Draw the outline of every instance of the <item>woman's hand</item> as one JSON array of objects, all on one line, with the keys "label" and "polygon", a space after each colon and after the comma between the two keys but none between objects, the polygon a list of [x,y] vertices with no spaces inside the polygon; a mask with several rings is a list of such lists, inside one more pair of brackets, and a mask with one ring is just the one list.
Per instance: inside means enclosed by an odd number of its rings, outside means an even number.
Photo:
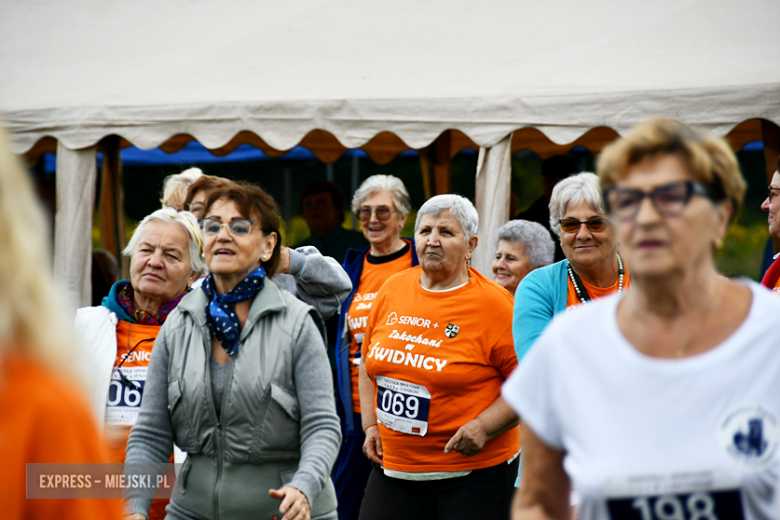
[{"label": "woman's hand", "polygon": [[123,520],[147,520],[146,516],[140,513],[134,513],[136,514],[131,514],[123,516]]},{"label": "woman's hand", "polygon": [[365,432],[365,439],[363,447],[363,454],[371,461],[381,465],[383,453],[382,446],[382,442],[378,426],[375,424],[368,427]]},{"label": "woman's hand", "polygon": [[279,490],[273,489],[269,490],[269,494],[272,498],[279,499],[283,499],[279,511],[285,516],[280,520],[310,520],[310,506],[306,497],[300,490],[289,486],[285,486]]},{"label": "woman's hand", "polygon": [[453,450],[466,456],[473,456],[480,452],[489,439],[485,428],[481,421],[477,418],[468,422],[462,426],[448,442],[444,449],[444,453],[448,454]]},{"label": "woman's hand", "polygon": [[496,400],[475,419],[468,422],[462,426],[448,442],[443,453],[448,454],[454,450],[466,456],[472,456],[480,452],[486,443],[501,434],[514,427],[519,423],[519,419],[500,395]]}]

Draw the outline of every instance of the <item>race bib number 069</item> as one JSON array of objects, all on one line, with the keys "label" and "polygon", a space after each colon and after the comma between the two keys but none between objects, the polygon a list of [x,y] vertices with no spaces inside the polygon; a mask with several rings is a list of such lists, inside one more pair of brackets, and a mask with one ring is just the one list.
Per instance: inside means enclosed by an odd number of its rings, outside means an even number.
[{"label": "race bib number 069", "polygon": [[377,405],[376,410],[378,422],[392,430],[408,434],[424,436],[427,432],[431,396],[429,391],[423,386],[382,376],[376,376],[377,390]]},{"label": "race bib number 069", "polygon": [[741,500],[739,490],[728,490],[726,491],[700,491],[688,494],[674,494],[658,496],[646,496],[631,498],[611,499],[607,501],[610,515],[613,520],[743,520]]}]

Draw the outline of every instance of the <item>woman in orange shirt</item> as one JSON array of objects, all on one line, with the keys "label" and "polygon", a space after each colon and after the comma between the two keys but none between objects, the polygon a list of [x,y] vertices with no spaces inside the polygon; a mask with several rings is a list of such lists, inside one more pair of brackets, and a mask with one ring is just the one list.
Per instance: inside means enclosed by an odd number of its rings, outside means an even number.
[{"label": "woman in orange shirt", "polygon": [[366,483],[372,468],[361,452],[365,438],[361,426],[361,404],[359,394],[358,376],[366,323],[375,298],[385,281],[394,274],[419,264],[413,240],[401,238],[401,231],[411,209],[410,197],[402,181],[394,176],[376,174],[366,179],[355,193],[352,202],[352,210],[359,216],[363,234],[371,246],[363,250],[348,249],[343,266],[352,281],[352,292],[341,307],[337,336],[338,346],[336,350],[337,372],[337,406],[341,421],[343,441],[333,472],[333,480],[337,495],[339,520],[357,520]]},{"label": "woman in orange shirt", "polygon": [[374,463],[359,516],[364,520],[398,519],[507,518],[517,469],[519,445],[517,419],[500,396],[500,387],[517,364],[511,336],[512,295],[467,265],[477,244],[478,214],[469,200],[456,195],[439,195],[426,202],[419,210],[415,228],[415,242],[420,265],[394,275],[385,282],[374,301],[366,326],[360,375],[361,419],[365,434],[364,453]]},{"label": "woman in orange shirt", "polygon": [[26,172],[8,147],[5,131],[0,126],[0,241],[3,245],[0,249],[0,440],[0,458],[3,470],[0,474],[0,501],[3,505],[3,518],[41,520],[52,518],[82,520],[119,518],[120,500],[92,499],[26,499],[26,475],[28,463],[107,463],[107,456],[88,408],[78,391],[70,369],[74,354],[74,346],[62,307],[63,301],[53,281],[46,239],[49,235],[44,216]]}]

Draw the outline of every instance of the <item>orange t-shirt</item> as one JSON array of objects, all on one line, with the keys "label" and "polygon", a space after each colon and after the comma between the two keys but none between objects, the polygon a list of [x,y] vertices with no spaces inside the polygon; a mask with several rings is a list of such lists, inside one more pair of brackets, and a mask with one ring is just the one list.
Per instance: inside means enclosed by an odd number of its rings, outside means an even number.
[{"label": "orange t-shirt", "polygon": [[[136,423],[142,400],[142,390],[144,385],[153,346],[161,326],[134,324],[120,320],[116,328],[117,352],[106,404],[104,430],[108,444],[111,462],[116,463],[124,463],[127,443],[131,427]],[[141,390],[124,384],[117,371],[121,370],[127,379],[139,386]]]},{"label": "orange t-shirt", "polygon": [[0,459],[3,469],[0,473],[0,502],[3,506],[3,518],[39,520],[58,519],[91,520],[118,519],[122,513],[121,500],[104,499],[26,499],[26,463],[109,463],[104,445],[99,436],[92,413],[83,399],[68,382],[57,377],[33,361],[21,355],[7,354],[0,359]]},{"label": "orange t-shirt", "polygon": [[[604,288],[597,287],[587,282],[580,277],[581,282],[590,297],[594,300],[617,292],[619,283],[619,278],[611,286]],[[577,295],[571,279],[567,274],[568,283],[567,298],[567,311],[582,303]],[[625,268],[624,275],[623,290],[628,290],[631,286],[631,280],[629,271]]]},{"label": "orange t-shirt", "polygon": [[[128,438],[132,427],[136,423],[142,400],[142,390],[144,386],[153,347],[161,326],[140,324],[134,324],[119,320],[116,328],[117,352],[107,399],[104,432],[108,446],[110,463],[124,463]],[[162,520],[165,516],[165,508],[170,500],[166,499],[154,499],[149,512],[149,520]],[[117,370],[121,370],[127,379],[142,389],[131,387],[122,382]],[[121,363],[121,368],[117,369]]]},{"label": "orange t-shirt", "polygon": [[405,240],[407,246],[394,254],[383,257],[374,257],[367,254],[364,261],[358,289],[350,305],[347,315],[346,323],[349,328],[350,336],[349,358],[350,362],[350,374],[352,386],[353,412],[360,413],[359,381],[360,349],[363,342],[366,323],[375,297],[386,280],[391,276],[412,266],[411,242]]},{"label": "orange t-shirt", "polygon": [[418,266],[391,277],[379,292],[370,314],[366,331],[364,363],[368,374],[375,386],[374,399],[383,447],[383,464],[386,469],[409,472],[460,471],[490,467],[509,460],[519,449],[519,429],[514,428],[489,441],[477,455],[468,457],[455,452],[444,454],[446,444],[462,425],[474,419],[499,397],[502,384],[517,365],[512,336],[513,298],[511,294],[470,267],[470,279],[466,285],[450,291],[434,292],[423,289],[420,284],[422,269]]}]

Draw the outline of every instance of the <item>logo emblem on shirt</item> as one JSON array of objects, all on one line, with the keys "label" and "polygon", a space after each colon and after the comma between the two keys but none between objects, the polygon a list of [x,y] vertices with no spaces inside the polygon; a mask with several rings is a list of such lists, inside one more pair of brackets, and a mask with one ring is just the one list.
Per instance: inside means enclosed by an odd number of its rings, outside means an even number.
[{"label": "logo emblem on shirt", "polygon": [[758,405],[750,405],[741,407],[726,414],[719,424],[718,439],[721,446],[733,459],[742,464],[752,467],[763,466],[773,460],[780,444],[780,422],[773,413]]},{"label": "logo emblem on shirt", "polygon": [[454,338],[458,333],[460,329],[459,326],[458,326],[451,323],[446,326],[445,332],[444,330],[445,334],[448,338]]},{"label": "logo emblem on shirt", "polygon": [[398,322],[398,318],[396,312],[394,311],[392,312],[391,312],[387,319],[386,325],[392,325]]}]

